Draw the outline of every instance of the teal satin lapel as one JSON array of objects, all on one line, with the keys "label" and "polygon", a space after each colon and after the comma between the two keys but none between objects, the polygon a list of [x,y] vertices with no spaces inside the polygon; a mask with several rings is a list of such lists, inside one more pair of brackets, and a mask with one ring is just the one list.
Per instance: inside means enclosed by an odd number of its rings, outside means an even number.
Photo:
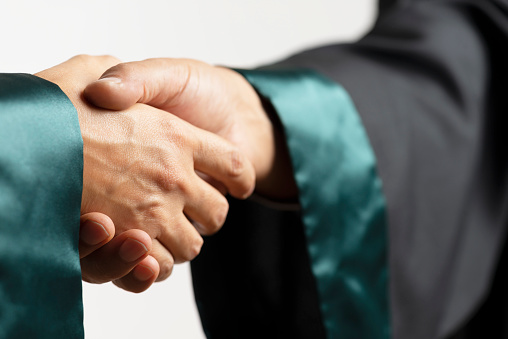
[{"label": "teal satin lapel", "polygon": [[345,89],[313,71],[301,70],[263,70],[249,71],[239,70],[261,95],[270,100],[283,124],[298,187],[312,268],[316,280],[325,327],[329,338],[388,338],[390,334],[388,291],[386,203],[382,192],[381,182],[376,171],[376,161],[366,133],[355,107]]},{"label": "teal satin lapel", "polygon": [[68,99],[56,85],[33,76],[17,74],[0,74],[0,338],[83,338],[81,288],[81,276],[78,249],[78,238],[82,185],[82,169],[83,163],[81,135],[76,110]]}]

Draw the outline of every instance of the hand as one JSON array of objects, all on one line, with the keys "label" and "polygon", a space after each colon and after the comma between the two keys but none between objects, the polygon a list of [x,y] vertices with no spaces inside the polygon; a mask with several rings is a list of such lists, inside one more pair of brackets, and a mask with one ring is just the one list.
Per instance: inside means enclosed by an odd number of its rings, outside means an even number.
[{"label": "hand", "polygon": [[119,64],[107,70],[99,80],[89,85],[85,90],[85,97],[94,104],[100,107],[118,110],[127,108],[136,103],[144,103],[172,113],[198,127],[215,133],[236,144],[246,155],[254,166],[256,174],[256,192],[271,198],[286,200],[296,199],[297,193],[289,158],[282,132],[274,126],[265,112],[258,95],[249,83],[239,74],[226,68],[216,67],[197,61],[181,59],[151,59],[143,61]]},{"label": "hand", "polygon": [[[159,274],[159,266],[156,260],[148,254],[152,246],[152,241],[148,234],[140,230],[130,230],[123,233],[113,239],[115,228],[111,219],[102,213],[89,213],[81,216],[80,227],[79,253],[80,253],[82,276],[83,280],[92,283],[103,283],[111,281],[127,291],[138,293],[148,289],[153,283]],[[130,258],[136,258],[133,262]]]},{"label": "hand", "polygon": [[223,195],[199,177],[194,170],[204,173],[221,183],[234,197],[245,198],[251,194],[254,184],[254,172],[251,165],[232,144],[208,132],[200,130],[174,116],[145,105],[135,105],[123,112],[115,113],[91,107],[82,98],[83,89],[109,67],[117,63],[116,58],[79,56],[36,75],[58,84],[77,108],[84,144],[84,160],[82,213],[101,212],[111,217],[119,233],[131,229],[143,229],[153,240],[151,253],[161,266],[157,280],[163,280],[170,275],[174,263],[191,260],[199,253],[203,240],[187,217],[195,221],[201,234],[210,234],[222,227],[229,205]]}]

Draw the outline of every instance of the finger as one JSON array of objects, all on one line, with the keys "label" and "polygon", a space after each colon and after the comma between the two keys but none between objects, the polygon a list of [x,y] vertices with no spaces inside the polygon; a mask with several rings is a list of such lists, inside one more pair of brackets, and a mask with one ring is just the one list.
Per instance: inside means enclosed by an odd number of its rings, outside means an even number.
[{"label": "finger", "polygon": [[80,259],[88,255],[108,242],[112,239],[115,233],[115,228],[111,219],[104,214],[93,212],[82,215],[80,219],[79,246]]},{"label": "finger", "polygon": [[184,212],[193,222],[193,224],[200,234],[205,235],[210,235],[215,233],[221,228],[225,221],[229,207],[227,200],[220,192],[196,175],[193,189],[189,190],[187,200],[184,208]]},{"label": "finger", "polygon": [[156,259],[151,256],[148,256],[140,262],[134,269],[125,276],[112,282],[115,283],[114,284],[123,289],[130,292],[139,293],[144,291],[150,287],[158,276],[159,274],[159,265]]},{"label": "finger", "polygon": [[146,257],[152,248],[152,241],[149,235],[143,231],[134,229],[123,232],[104,246],[85,257],[81,260],[82,276],[83,280],[93,283],[102,283],[111,281],[122,277],[129,273],[132,269]]},{"label": "finger", "polygon": [[238,148],[222,138],[209,132],[202,130],[196,129],[196,140],[198,145],[194,149],[194,154],[195,170],[202,172],[223,183],[227,188],[229,193],[236,198],[245,199],[251,195],[255,187],[255,173],[254,168],[248,159],[238,149]]},{"label": "finger", "polygon": [[198,171],[196,171],[196,174],[203,180],[212,186],[222,194],[222,195],[226,195],[228,193],[227,190],[226,186],[219,181],[213,178],[208,175]]},{"label": "finger", "polygon": [[156,259],[159,264],[160,270],[159,268],[159,273],[155,281],[162,281],[166,279],[171,275],[175,262],[172,253],[157,239],[153,240],[153,245],[151,255]]},{"label": "finger", "polygon": [[170,107],[183,91],[192,90],[199,84],[190,76],[191,72],[195,72],[202,63],[197,61],[189,60],[160,58],[119,64],[109,69],[101,76],[99,80],[92,83],[85,89],[85,97],[92,103],[97,106],[109,109],[120,110],[125,109],[136,103],[143,103],[163,109]]},{"label": "finger", "polygon": [[[195,228],[183,214],[173,223],[172,227],[164,228],[161,233],[157,238],[160,242],[162,246],[170,251],[173,257],[175,263],[181,263],[193,260],[200,252],[203,242],[202,238]],[[164,270],[161,266],[161,271],[164,276],[167,272],[162,272]]]}]

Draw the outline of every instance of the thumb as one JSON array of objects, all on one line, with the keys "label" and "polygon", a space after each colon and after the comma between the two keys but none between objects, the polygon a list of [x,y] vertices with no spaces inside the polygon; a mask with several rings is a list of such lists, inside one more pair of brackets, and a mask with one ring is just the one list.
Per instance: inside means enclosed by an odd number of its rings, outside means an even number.
[{"label": "thumb", "polygon": [[179,105],[182,94],[197,88],[197,83],[191,75],[198,71],[198,67],[203,63],[193,60],[160,58],[126,63],[122,63],[110,68],[97,80],[87,86],[84,92],[86,99],[91,103],[99,107],[116,110],[122,110],[128,108],[136,103],[144,103],[160,109],[167,110],[174,106]]}]

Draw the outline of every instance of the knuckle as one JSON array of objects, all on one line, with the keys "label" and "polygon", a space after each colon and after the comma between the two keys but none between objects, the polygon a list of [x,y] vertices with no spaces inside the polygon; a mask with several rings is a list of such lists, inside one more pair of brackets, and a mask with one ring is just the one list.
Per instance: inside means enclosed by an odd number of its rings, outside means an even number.
[{"label": "knuckle", "polygon": [[159,263],[160,269],[159,274],[156,280],[160,282],[165,280],[171,275],[174,265],[174,259],[171,257],[164,260]]},{"label": "knuckle", "polygon": [[121,61],[115,57],[108,55],[93,56],[86,54],[81,54],[75,56],[71,59],[81,64],[86,65],[92,67],[101,68],[101,69],[110,67],[118,64]]},{"label": "knuckle", "polygon": [[[192,150],[196,143],[193,130],[187,126],[180,120],[169,114],[164,115],[158,115],[155,122],[157,125],[157,131],[162,137],[160,140],[161,149],[168,155],[174,154],[176,148],[180,149],[182,152]],[[149,95],[151,94],[146,94],[148,90],[144,94]]]},{"label": "knuckle", "polygon": [[165,207],[163,202],[158,199],[154,198],[153,201],[148,202],[137,206],[137,211],[136,215],[138,219],[134,228],[138,228],[143,230],[152,238],[154,238],[160,234],[161,234],[162,230],[167,223],[169,218],[169,215]]},{"label": "knuckle", "polygon": [[184,174],[184,172],[180,171],[170,168],[165,167],[154,174],[154,179],[157,186],[164,192],[181,192],[184,196],[188,194],[190,182],[188,176]]},{"label": "knuckle", "polygon": [[245,172],[246,166],[246,159],[237,147],[233,147],[227,152],[226,157],[227,161],[226,174],[228,176],[235,179],[242,176]]},{"label": "knuckle", "polygon": [[80,54],[75,56],[70,59],[71,61],[81,65],[81,66],[88,67],[93,64],[94,57],[90,55],[86,54]]},{"label": "knuckle", "polygon": [[226,198],[222,196],[220,196],[219,202],[215,210],[212,223],[212,227],[210,229],[209,227],[210,234],[213,234],[219,231],[222,227],[226,219],[228,213],[229,207],[229,205]]},{"label": "knuckle", "polygon": [[240,152],[237,148],[232,148],[234,149],[230,150],[228,155],[229,157],[229,163],[227,175],[231,177],[238,177],[242,175],[244,171],[245,166],[244,162],[245,162],[244,158]]},{"label": "knuckle", "polygon": [[204,242],[202,237],[198,235],[195,235],[189,245],[187,250],[184,254],[182,258],[182,262],[190,261],[197,257],[198,256],[200,252]]},{"label": "knuckle", "polygon": [[201,236],[197,236],[194,244],[192,247],[191,259],[190,260],[194,259],[201,251],[204,241],[202,237]]},{"label": "knuckle", "polygon": [[111,64],[119,64],[121,61],[117,58],[111,55],[102,55],[98,57],[101,58],[104,63]]},{"label": "knuckle", "polygon": [[184,146],[185,145],[192,140],[192,132],[182,124],[181,120],[176,119],[170,115],[166,115],[163,119],[162,117],[159,122],[161,129],[165,134],[166,139],[170,142],[176,144],[180,146]]},{"label": "knuckle", "polygon": [[232,189],[231,194],[238,198],[246,198],[253,192],[255,184],[255,172],[251,164],[243,154],[237,149],[233,149],[230,153],[230,170],[229,175],[231,179],[232,177],[234,183]]},{"label": "knuckle", "polygon": [[82,61],[89,60],[93,57],[92,56],[87,54],[79,54],[71,58],[72,59],[78,60]]},{"label": "knuckle", "polygon": [[226,198],[221,195],[217,202],[214,205],[207,217],[207,220],[203,223],[199,223],[198,229],[202,235],[211,235],[217,233],[222,227],[226,219],[229,208],[229,205]]}]

